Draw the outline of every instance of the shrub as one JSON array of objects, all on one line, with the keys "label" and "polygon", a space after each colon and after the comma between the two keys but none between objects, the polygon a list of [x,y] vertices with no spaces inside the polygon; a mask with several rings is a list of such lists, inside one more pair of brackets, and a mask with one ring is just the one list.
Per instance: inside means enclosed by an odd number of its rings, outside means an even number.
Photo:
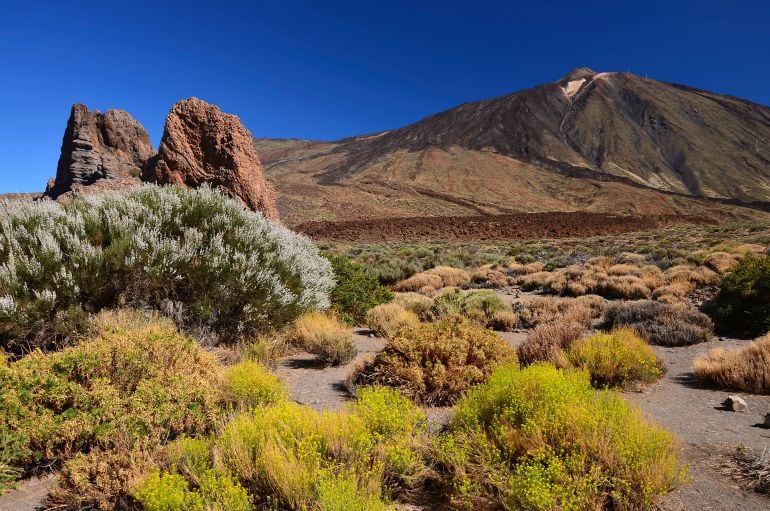
[{"label": "shrub", "polygon": [[406,310],[400,305],[396,303],[389,303],[377,306],[371,309],[367,314],[367,323],[370,329],[374,331],[383,338],[390,338],[404,327],[416,325],[419,321],[418,316],[414,313]]},{"label": "shrub", "polygon": [[662,428],[647,421],[637,409],[631,408],[616,392],[592,390],[588,373],[577,370],[560,371],[549,365],[536,364],[520,371],[516,366],[504,366],[495,371],[487,383],[475,387],[457,404],[457,411],[449,426],[449,434],[438,450],[439,466],[446,477],[453,504],[459,508],[548,510],[557,509],[612,509],[626,511],[651,508],[654,498],[684,481],[684,471],[677,459],[677,445],[673,436]]},{"label": "shrub", "polygon": [[201,479],[197,489],[191,490],[188,483],[182,475],[159,472],[157,470],[150,473],[146,478],[134,491],[133,495],[146,511],[200,511],[217,510],[226,511],[252,511],[251,499],[246,490],[235,481],[231,476],[211,470],[206,472]]},{"label": "shrub", "polygon": [[427,321],[430,317],[430,312],[434,300],[418,293],[410,292],[406,293],[397,293],[395,297],[395,302],[400,304],[407,310],[416,314],[420,320]]},{"label": "shrub", "polygon": [[495,313],[492,318],[491,324],[490,326],[497,330],[508,332],[512,331],[517,327],[518,321],[518,316],[510,310],[503,310]]},{"label": "shrub", "polygon": [[392,301],[393,295],[389,290],[381,285],[375,276],[368,273],[364,267],[351,261],[346,256],[327,254],[325,256],[331,263],[337,282],[331,294],[331,307],[345,322],[351,326],[364,323],[368,310],[375,306]]},{"label": "shrub", "polygon": [[653,301],[639,301],[610,305],[605,312],[604,321],[606,327],[628,326],[639,332],[641,336],[650,343],[665,346],[681,346],[690,345],[707,341],[712,337],[713,324],[706,315],[685,305],[674,305]]},{"label": "shrub", "polygon": [[344,364],[355,358],[356,352],[352,334],[348,328],[334,317],[320,312],[311,312],[303,315],[296,319],[288,334],[292,342],[308,352],[318,356],[319,361],[326,364],[338,365]]},{"label": "shrub", "polygon": [[620,328],[607,333],[599,333],[576,341],[569,347],[569,359],[574,365],[586,369],[590,373],[592,382],[596,386],[622,386],[632,382],[653,382],[662,376],[662,363],[649,345],[632,330],[628,328]]},{"label": "shrub", "polygon": [[[393,390],[382,388],[360,389],[358,400],[345,411],[320,413],[303,406],[286,401],[245,411],[233,417],[209,444],[202,443],[191,448],[195,453],[208,451],[208,455],[197,455],[196,471],[178,470],[174,487],[189,489],[199,485],[202,497],[206,497],[203,486],[197,483],[194,473],[228,473],[233,475],[233,486],[245,488],[254,498],[259,508],[302,510],[310,509],[331,510],[386,510],[385,492],[392,495],[409,494],[411,484],[419,485],[426,468],[424,453],[427,442],[424,414],[406,399]],[[172,456],[166,461],[171,474],[179,467]],[[162,474],[149,481],[156,486],[157,478],[169,477]]]},{"label": "shrub", "polygon": [[721,388],[734,389],[759,394],[770,394],[770,333],[748,344],[732,350],[725,350],[721,348],[714,349],[696,358],[693,364],[694,374],[701,380],[715,385]]},{"label": "shrub", "polygon": [[527,365],[538,362],[549,362],[560,368],[566,368],[570,366],[566,353],[573,343],[587,332],[586,327],[582,324],[572,321],[556,321],[540,324],[532,330],[527,340],[518,347],[517,352],[518,358],[522,365]]},{"label": "shrub", "polygon": [[222,405],[220,388],[221,370],[213,356],[205,352],[191,339],[180,334],[167,322],[158,322],[137,328],[141,321],[137,320],[125,327],[118,314],[113,323],[103,317],[105,326],[95,338],[75,347],[47,355],[37,351],[6,367],[0,367],[0,386],[3,398],[0,402],[0,429],[6,441],[17,446],[7,464],[20,470],[27,470],[45,461],[63,461],[99,445],[103,453],[118,448],[128,452],[140,441],[145,445],[157,445],[170,436],[203,432],[212,428]]},{"label": "shrub", "polygon": [[0,345],[17,354],[31,347],[52,348],[85,325],[86,314],[119,305],[149,306],[170,316],[181,326],[227,340],[284,324],[304,311],[329,306],[328,295],[334,285],[332,270],[308,239],[264,218],[261,214],[247,211],[237,202],[207,187],[189,191],[176,187],[146,186],[131,191],[79,196],[65,207],[50,201],[0,206]]},{"label": "shrub", "polygon": [[491,326],[497,313],[510,309],[493,291],[477,291],[465,292],[458,290],[451,290],[443,293],[435,298],[429,316],[434,320],[454,316],[461,316],[481,325]]},{"label": "shrub", "polygon": [[430,324],[422,324],[405,328],[388,341],[383,351],[377,355],[373,363],[362,372],[357,379],[357,383],[372,383],[394,387],[416,402],[428,404],[450,404],[472,385],[484,381],[498,364],[515,359],[515,353],[504,341],[491,331],[458,319],[449,319]]},{"label": "shrub", "polygon": [[[591,325],[593,319],[600,316],[604,306],[604,299],[590,295],[573,299],[550,297],[534,297],[528,301],[518,302],[513,305],[513,312],[517,315],[519,326],[523,328],[532,328],[544,323],[558,321],[579,323],[587,327]],[[596,301],[601,299],[601,305]]]},{"label": "shrub", "polygon": [[394,287],[395,290],[401,292],[417,292],[427,295],[432,295],[438,290],[444,287],[458,287],[466,284],[470,282],[470,277],[469,273],[461,269],[444,266],[439,266],[414,275],[403,281],[397,283]]},{"label": "shrub", "polygon": [[719,292],[707,310],[714,319],[719,329],[726,332],[732,332],[745,336],[756,336],[770,331],[770,257],[764,257],[746,256],[728,273],[722,279]]},{"label": "shrub", "polygon": [[225,374],[224,390],[227,401],[241,407],[251,407],[261,404],[272,404],[285,398],[287,394],[283,382],[265,369],[262,365],[251,361],[245,361],[228,368]]}]

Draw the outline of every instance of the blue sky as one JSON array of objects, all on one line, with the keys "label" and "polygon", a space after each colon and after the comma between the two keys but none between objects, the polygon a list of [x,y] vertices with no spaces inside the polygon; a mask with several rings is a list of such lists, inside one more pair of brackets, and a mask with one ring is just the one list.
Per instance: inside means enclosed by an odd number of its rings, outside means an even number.
[{"label": "blue sky", "polygon": [[458,1],[363,1],[199,2],[33,1],[0,0],[0,192],[39,191],[54,173],[70,105],[79,101],[94,109],[123,108],[145,125],[157,147],[166,113],[175,101],[195,95],[240,116],[255,136],[331,139],[397,127],[460,103],[499,95],[557,79],[575,67],[588,66],[599,71],[621,70],[738,96],[770,106],[770,2],[750,1],[540,1],[536,2]]}]

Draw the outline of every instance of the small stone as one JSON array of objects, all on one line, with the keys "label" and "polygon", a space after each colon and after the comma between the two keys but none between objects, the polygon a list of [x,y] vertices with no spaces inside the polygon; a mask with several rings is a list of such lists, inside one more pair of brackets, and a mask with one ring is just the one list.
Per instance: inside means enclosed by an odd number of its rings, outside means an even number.
[{"label": "small stone", "polygon": [[770,427],[770,413],[769,413],[765,415],[764,424],[766,427]]},{"label": "small stone", "polygon": [[732,411],[737,412],[742,412],[746,411],[747,407],[747,403],[739,396],[731,395],[723,402],[723,405]]}]

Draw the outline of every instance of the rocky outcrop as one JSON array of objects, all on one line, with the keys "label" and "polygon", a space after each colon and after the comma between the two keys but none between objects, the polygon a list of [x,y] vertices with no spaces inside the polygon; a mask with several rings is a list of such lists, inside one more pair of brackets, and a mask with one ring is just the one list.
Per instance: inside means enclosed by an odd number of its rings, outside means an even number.
[{"label": "rocky outcrop", "polygon": [[122,188],[139,183],[142,169],[155,154],[147,131],[128,113],[122,110],[112,109],[104,113],[97,111],[91,112],[85,105],[75,104],[72,108],[64,136],[55,180],[49,182],[46,192],[47,196],[55,198],[65,193],[86,186],[99,185],[98,188]]},{"label": "rocky outcrop", "polygon": [[262,212],[267,218],[278,219],[274,190],[265,179],[263,167],[253,144],[253,138],[237,116],[224,113],[216,106],[195,98],[190,98],[174,104],[167,118],[157,157],[145,167],[144,180],[161,184],[172,184],[194,187],[207,183],[242,201],[249,209]]}]

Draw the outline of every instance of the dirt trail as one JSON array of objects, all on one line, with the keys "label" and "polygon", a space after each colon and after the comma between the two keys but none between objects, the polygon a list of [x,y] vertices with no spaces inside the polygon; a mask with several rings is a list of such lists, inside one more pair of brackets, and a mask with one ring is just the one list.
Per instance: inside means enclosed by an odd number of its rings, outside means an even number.
[{"label": "dirt trail", "polygon": [[40,478],[32,478],[19,482],[16,489],[12,490],[5,494],[0,496],[0,511],[32,511],[45,510],[48,508],[44,505],[44,501],[56,483],[56,474],[49,474]]},{"label": "dirt trail", "polygon": [[671,511],[691,510],[704,511],[765,511],[770,509],[770,499],[751,491],[743,490],[729,477],[720,472],[720,460],[731,455],[739,445],[759,450],[770,445],[770,430],[763,428],[764,414],[770,412],[770,397],[738,393],[747,401],[748,409],[746,413],[738,413],[725,410],[721,404],[730,392],[706,387],[697,382],[691,372],[693,358],[715,347],[729,349],[746,343],[746,341],[716,339],[710,342],[688,347],[669,348],[655,347],[657,352],[665,362],[668,372],[661,381],[639,393],[623,393],[627,400],[640,407],[654,420],[674,432],[683,444],[683,457],[690,466],[692,482],[665,496],[661,503],[663,509]]}]

